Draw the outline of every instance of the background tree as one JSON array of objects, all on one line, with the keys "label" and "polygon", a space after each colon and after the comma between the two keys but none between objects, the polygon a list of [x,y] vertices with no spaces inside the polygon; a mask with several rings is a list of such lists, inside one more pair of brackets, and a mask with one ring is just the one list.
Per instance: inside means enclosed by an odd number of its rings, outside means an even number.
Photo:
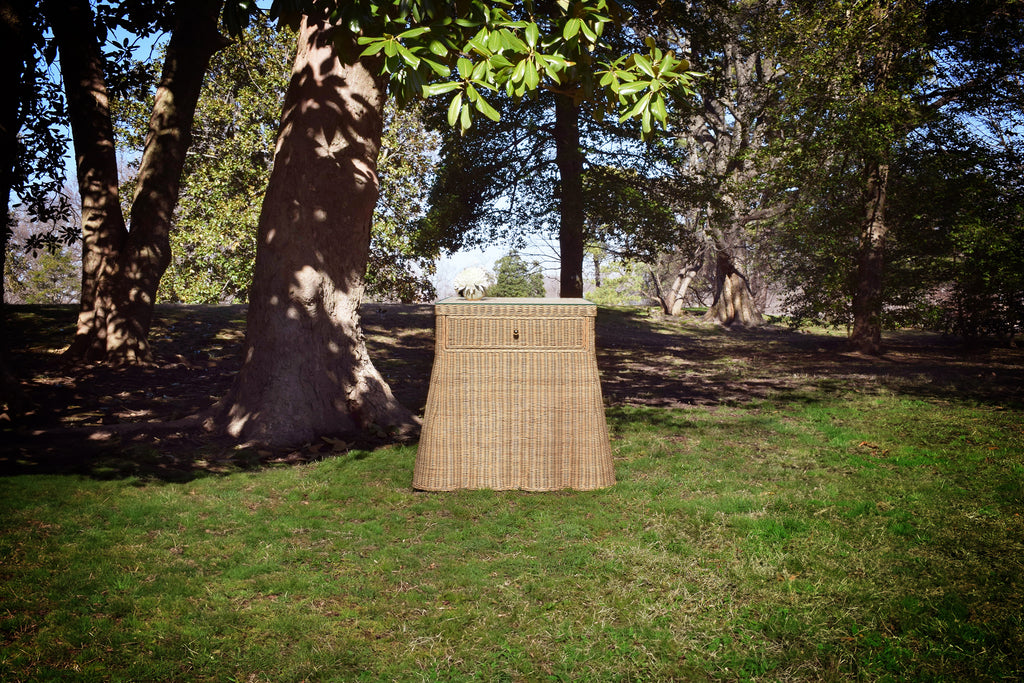
[{"label": "background tree", "polygon": [[545,295],[543,275],[537,262],[529,264],[514,250],[495,261],[495,283],[487,289],[486,295],[494,297],[541,297]]},{"label": "background tree", "polygon": [[[172,257],[158,292],[159,300],[197,304],[246,302],[252,279],[260,201],[270,176],[274,142],[295,45],[295,31],[258,22],[247,28],[232,44],[212,57],[198,103],[191,145],[186,156],[181,189],[170,236]],[[381,196],[376,209],[367,278],[367,295],[378,300],[412,302],[435,298],[430,278],[440,247],[415,230],[415,221],[424,211],[426,189],[423,179],[431,175],[434,164],[434,135],[425,129],[416,105],[399,110],[390,103],[385,112],[385,129],[380,157]],[[153,96],[144,99],[120,98],[115,107],[119,141],[135,149],[144,145]],[[133,177],[122,186],[122,192],[132,193],[136,181]]]},{"label": "background tree", "polygon": [[766,37],[779,23],[779,3],[742,1],[700,4],[693,10],[680,6],[662,20],[683,35],[693,67],[707,74],[695,85],[696,94],[687,107],[682,106],[674,123],[681,151],[674,163],[676,174],[675,208],[685,217],[683,224],[690,234],[673,252],[687,255],[671,275],[669,311],[680,305],[687,285],[706,267],[712,275],[712,300],[705,317],[726,325],[757,326],[764,320],[756,295],[758,271],[763,270],[758,249],[758,232],[774,211],[756,184],[771,169],[772,157],[761,153],[774,133],[771,113],[778,99],[777,83],[784,73]]},{"label": "background tree", "polygon": [[[125,362],[145,360],[150,352],[147,339],[158,283],[169,261],[169,231],[196,103],[210,55],[225,44],[216,29],[222,3],[180,0],[174,4],[174,25],[155,100],[133,201],[130,233],[120,210],[117,163],[105,73],[106,67],[100,48],[100,33],[87,0],[69,0],[65,3],[47,2],[45,6],[59,52],[77,158],[79,187],[82,198],[83,260],[83,285],[76,336],[67,353],[70,357]],[[141,20],[127,15],[129,27]]]},{"label": "background tree", "polygon": [[[673,99],[669,88],[656,85],[634,105],[640,119],[609,117],[615,102],[603,88],[612,85],[638,91],[661,78],[663,70],[690,68],[656,40],[649,15],[653,3],[625,3],[636,16],[633,22],[626,13],[611,14],[616,20],[598,22],[596,30],[585,29],[571,12],[544,20],[545,31],[570,37],[564,47],[572,63],[525,101],[518,97],[495,104],[502,114],[500,121],[487,123],[459,138],[450,132],[442,152],[443,164],[433,191],[435,224],[456,225],[459,233],[485,232],[492,239],[498,236],[522,247],[525,233],[542,234],[557,241],[561,296],[582,297],[584,256],[587,244],[595,240],[589,206],[597,194],[587,193],[585,176],[593,167],[623,167],[636,178],[653,164],[638,140],[652,132],[652,119],[663,120]],[[603,55],[628,54],[623,64],[632,64],[642,77],[620,84],[614,72],[602,72],[594,66]],[[626,179],[607,172],[605,184]],[[644,190],[644,184],[633,182],[630,189]]]},{"label": "background tree", "polygon": [[913,135],[947,110],[968,114],[983,102],[996,103],[1019,89],[1022,25],[1019,10],[985,2],[964,4],[904,1],[889,3],[837,3],[795,6],[786,16],[781,54],[790,76],[779,86],[782,97],[777,114],[782,135],[771,153],[783,161],[775,178],[779,192],[793,207],[781,225],[788,234],[778,240],[783,246],[778,264],[793,256],[820,254],[835,260],[828,266],[823,258],[804,261],[826,267],[805,269],[804,282],[797,286],[798,273],[790,268],[790,290],[806,305],[820,294],[820,304],[809,307],[834,322],[850,322],[852,342],[865,353],[879,353],[886,306],[893,296],[885,290],[887,241],[894,236],[890,214],[897,161]]}]

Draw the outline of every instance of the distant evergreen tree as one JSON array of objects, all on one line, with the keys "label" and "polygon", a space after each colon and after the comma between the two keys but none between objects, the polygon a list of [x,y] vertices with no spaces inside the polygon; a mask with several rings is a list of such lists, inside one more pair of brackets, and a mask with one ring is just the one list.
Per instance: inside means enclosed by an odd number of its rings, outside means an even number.
[{"label": "distant evergreen tree", "polygon": [[520,256],[517,251],[513,251],[496,261],[496,281],[487,291],[487,296],[502,297],[543,297],[545,293],[544,288],[543,276],[537,263],[527,264]]}]

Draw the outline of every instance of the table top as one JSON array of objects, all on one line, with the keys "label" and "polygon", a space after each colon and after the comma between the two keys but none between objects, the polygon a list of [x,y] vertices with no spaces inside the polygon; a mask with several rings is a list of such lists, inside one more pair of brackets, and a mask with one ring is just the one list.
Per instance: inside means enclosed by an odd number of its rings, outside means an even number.
[{"label": "table top", "polygon": [[436,302],[436,305],[450,305],[455,304],[478,305],[580,305],[594,306],[592,302],[582,298],[539,298],[517,297],[487,297],[477,300],[468,300],[458,296],[452,296]]}]

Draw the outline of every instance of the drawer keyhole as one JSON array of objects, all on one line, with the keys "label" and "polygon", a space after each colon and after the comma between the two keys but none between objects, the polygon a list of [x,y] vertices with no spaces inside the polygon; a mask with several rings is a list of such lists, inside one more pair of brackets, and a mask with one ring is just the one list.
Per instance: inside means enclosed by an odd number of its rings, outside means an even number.
[{"label": "drawer keyhole", "polygon": [[518,329],[514,329],[513,332],[513,339],[518,340],[519,338],[519,331]]}]

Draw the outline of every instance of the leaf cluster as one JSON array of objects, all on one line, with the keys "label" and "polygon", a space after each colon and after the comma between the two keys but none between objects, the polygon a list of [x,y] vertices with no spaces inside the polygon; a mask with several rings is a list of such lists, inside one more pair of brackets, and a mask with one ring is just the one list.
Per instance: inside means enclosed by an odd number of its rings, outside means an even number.
[{"label": "leaf cluster", "polygon": [[[689,70],[688,62],[650,42],[646,53],[618,54],[601,38],[607,28],[621,18],[621,8],[611,0],[563,0],[541,3],[526,2],[520,7],[507,0],[463,0],[446,4],[429,0],[393,0],[389,2],[312,2],[308,0],[276,0],[266,16],[295,24],[303,14],[328,23],[339,57],[345,61],[378,60],[380,73],[388,78],[390,91],[402,104],[418,97],[449,95],[448,123],[465,133],[477,114],[496,121],[500,114],[491,100],[497,92],[519,99],[540,89],[569,90],[577,99],[604,103],[595,111],[617,110],[622,120],[638,118],[645,134],[651,133],[654,123],[667,124],[667,95],[679,88],[686,90],[698,74]],[[243,27],[259,10],[251,0],[232,0],[225,8],[225,25],[232,31]],[[356,53],[350,48],[354,41],[363,51]]]}]

